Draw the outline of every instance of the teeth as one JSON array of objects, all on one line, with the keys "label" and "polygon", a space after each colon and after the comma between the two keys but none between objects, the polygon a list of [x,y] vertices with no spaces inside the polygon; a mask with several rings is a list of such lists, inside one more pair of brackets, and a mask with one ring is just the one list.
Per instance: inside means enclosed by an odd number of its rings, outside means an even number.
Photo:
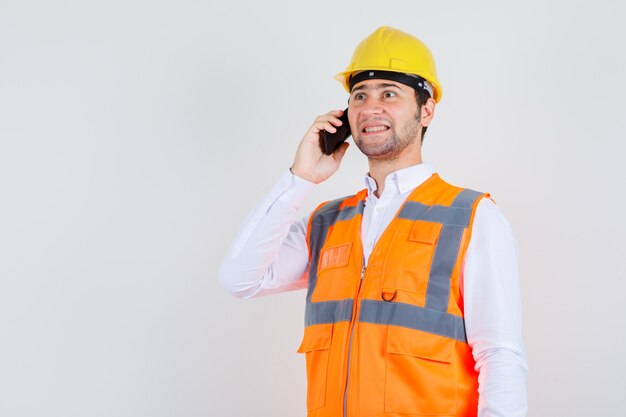
[{"label": "teeth", "polygon": [[387,127],[385,126],[374,126],[376,127],[371,127],[365,128],[365,132],[376,132],[380,131],[387,130]]}]

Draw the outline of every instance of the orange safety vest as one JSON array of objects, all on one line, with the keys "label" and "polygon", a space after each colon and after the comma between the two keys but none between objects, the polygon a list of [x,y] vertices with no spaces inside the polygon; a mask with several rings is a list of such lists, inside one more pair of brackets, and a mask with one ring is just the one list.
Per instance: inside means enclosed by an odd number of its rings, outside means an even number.
[{"label": "orange safety vest", "polygon": [[361,223],[367,189],[354,195],[320,205],[311,216],[307,233],[310,255],[304,338],[298,352],[305,353],[308,382],[307,407],[309,417],[365,417],[421,415],[448,416],[477,416],[478,386],[475,364],[465,333],[463,299],[459,284],[464,257],[469,242],[475,209],[480,199],[488,195],[450,185],[435,174],[414,190],[376,243],[365,268],[361,240]]}]

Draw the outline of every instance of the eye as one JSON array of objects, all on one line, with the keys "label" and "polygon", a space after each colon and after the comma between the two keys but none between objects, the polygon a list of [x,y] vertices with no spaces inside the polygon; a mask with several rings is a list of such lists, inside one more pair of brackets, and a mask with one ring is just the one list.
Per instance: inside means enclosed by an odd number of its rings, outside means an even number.
[{"label": "eye", "polygon": [[354,95],[354,99],[357,100],[363,100],[365,98],[365,94],[363,93],[358,93]]},{"label": "eye", "polygon": [[383,97],[386,98],[391,98],[396,96],[396,93],[392,91],[386,91],[383,93]]}]

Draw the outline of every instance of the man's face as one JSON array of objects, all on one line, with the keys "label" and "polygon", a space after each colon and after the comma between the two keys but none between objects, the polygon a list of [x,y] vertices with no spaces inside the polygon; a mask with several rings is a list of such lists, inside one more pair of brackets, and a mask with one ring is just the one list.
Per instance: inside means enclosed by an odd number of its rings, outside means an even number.
[{"label": "man's face", "polygon": [[355,85],[351,91],[348,116],[354,141],[357,146],[367,157],[372,159],[387,160],[397,159],[405,149],[416,141],[419,143],[420,130],[419,116],[415,94],[413,88],[397,82],[386,80],[374,79],[364,81]]}]

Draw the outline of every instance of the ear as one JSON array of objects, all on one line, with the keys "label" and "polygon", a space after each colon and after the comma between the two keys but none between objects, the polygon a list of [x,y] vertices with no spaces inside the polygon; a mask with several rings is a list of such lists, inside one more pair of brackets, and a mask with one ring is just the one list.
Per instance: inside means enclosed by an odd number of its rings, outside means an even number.
[{"label": "ear", "polygon": [[421,114],[420,123],[423,127],[427,127],[431,122],[434,116],[436,103],[433,98],[428,98],[425,104],[420,108]]}]

